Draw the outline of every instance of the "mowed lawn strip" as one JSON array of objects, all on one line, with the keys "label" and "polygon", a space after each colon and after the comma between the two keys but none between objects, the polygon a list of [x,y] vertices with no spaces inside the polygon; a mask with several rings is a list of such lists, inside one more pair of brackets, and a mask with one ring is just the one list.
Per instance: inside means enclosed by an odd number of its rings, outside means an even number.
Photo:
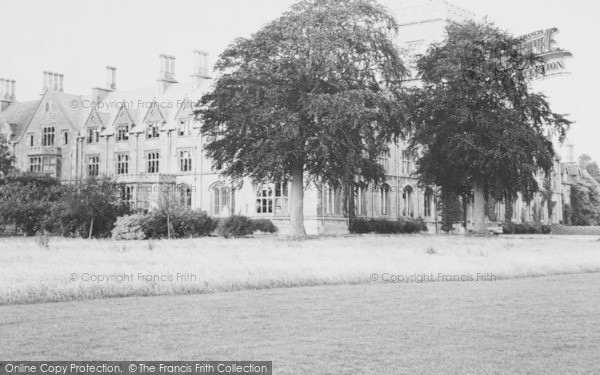
[{"label": "mowed lawn strip", "polygon": [[586,274],[468,283],[382,284],[279,289],[190,296],[141,297],[39,305],[0,307],[2,341],[0,345],[1,360],[273,360],[276,374],[402,374],[417,373],[440,374],[569,374],[597,373],[600,348],[600,274]]},{"label": "mowed lawn strip", "polygon": [[23,304],[135,296],[202,294],[243,290],[328,285],[371,283],[373,274],[380,280],[427,274],[460,275],[494,274],[498,279],[580,273],[600,272],[600,242],[597,237],[560,237],[544,236],[481,238],[417,235],[413,236],[363,236],[327,237],[303,241],[287,241],[272,237],[231,240],[212,238],[165,241],[122,241],[101,240],[95,241],[51,238],[48,248],[33,239],[14,238],[0,240],[0,305]]}]

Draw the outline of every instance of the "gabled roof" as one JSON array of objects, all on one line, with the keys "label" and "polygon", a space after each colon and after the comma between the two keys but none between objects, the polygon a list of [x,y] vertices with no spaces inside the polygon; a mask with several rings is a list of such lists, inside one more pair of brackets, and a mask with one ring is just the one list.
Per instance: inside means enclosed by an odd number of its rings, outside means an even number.
[{"label": "gabled roof", "polygon": [[33,117],[41,101],[40,99],[35,101],[13,103],[0,113],[0,124],[8,123],[10,127],[12,135],[10,140],[13,141],[17,140],[22,136]]}]

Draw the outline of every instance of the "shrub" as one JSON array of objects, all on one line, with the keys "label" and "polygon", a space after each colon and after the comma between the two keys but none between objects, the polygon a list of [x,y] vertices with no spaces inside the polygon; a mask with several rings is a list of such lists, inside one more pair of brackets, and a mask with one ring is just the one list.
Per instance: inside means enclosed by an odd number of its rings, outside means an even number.
[{"label": "shrub", "polygon": [[217,227],[217,235],[227,238],[238,238],[247,236],[253,233],[253,226],[252,221],[248,218],[244,216],[232,216],[227,218],[221,219]]},{"label": "shrub", "polygon": [[[167,225],[167,215],[162,211],[153,211],[147,214],[141,213],[118,218],[112,233],[113,238],[119,240],[134,240],[167,238],[168,234]],[[170,215],[171,234],[171,238],[183,238],[207,236],[216,229],[216,222],[204,212],[199,210],[184,210]]]},{"label": "shrub", "polygon": [[216,229],[217,222],[210,217],[206,212],[199,210],[185,210],[172,216],[171,221],[172,229],[172,236],[175,238],[187,238],[192,237],[194,238],[208,236]]},{"label": "shrub", "polygon": [[398,221],[382,220],[371,220],[369,223],[370,231],[379,234],[398,234],[402,233],[402,223]]},{"label": "shrub", "polygon": [[356,219],[353,223],[353,224],[351,229],[352,233],[360,234],[364,234],[372,232],[368,221],[364,219]]},{"label": "shrub", "polygon": [[417,219],[417,223],[419,226],[420,232],[428,232],[428,228],[423,218],[419,218]]},{"label": "shrub", "polygon": [[552,231],[551,227],[548,225],[543,225],[542,224],[541,229],[542,234],[550,234]]},{"label": "shrub", "polygon": [[418,233],[421,231],[421,227],[417,222],[409,220],[406,220],[401,222],[401,233],[411,234]]},{"label": "shrub", "polygon": [[515,233],[515,225],[511,222],[503,222],[502,224],[503,234],[511,234]]},{"label": "shrub", "polygon": [[252,226],[252,231],[260,231],[265,233],[269,233],[273,234],[278,232],[278,228],[274,225],[272,221],[267,219],[253,219],[255,220],[251,220]]},{"label": "shrub", "polygon": [[363,219],[357,219],[353,225],[352,232],[359,234],[373,233],[382,234],[409,234],[422,232],[427,230],[426,224],[421,219],[420,221],[406,220],[398,221],[378,219],[367,220]]},{"label": "shrub", "polygon": [[116,240],[142,240],[147,238],[146,232],[144,228],[148,218],[148,215],[139,213],[136,214],[124,216],[117,218],[114,228],[112,231],[112,238]]}]

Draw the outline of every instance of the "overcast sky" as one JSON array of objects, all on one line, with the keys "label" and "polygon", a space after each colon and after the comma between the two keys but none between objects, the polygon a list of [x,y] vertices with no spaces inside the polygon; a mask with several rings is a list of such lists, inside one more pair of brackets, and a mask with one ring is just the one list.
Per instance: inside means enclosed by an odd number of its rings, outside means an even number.
[{"label": "overcast sky", "polygon": [[[26,0],[0,0],[2,12],[2,33],[0,37],[0,78],[16,79],[17,100],[35,100],[42,91],[42,71],[47,70],[65,74],[65,92],[76,94],[89,93],[92,87],[104,86],[106,65],[117,65],[117,84],[119,89],[129,89],[153,86],[158,75],[158,53],[166,53],[176,56],[176,77],[182,81],[188,79],[193,67],[192,50],[203,49],[210,52],[212,60],[236,37],[249,35],[287,9],[293,0],[111,0],[97,1],[63,0],[40,1]],[[597,123],[595,112],[600,105],[600,79],[596,66],[600,59],[600,49],[589,41],[596,32],[594,25],[597,18],[596,2],[586,0],[560,1],[556,0],[453,0],[455,4],[471,11],[481,17],[486,15],[500,26],[518,35],[556,26],[561,31],[557,39],[559,46],[570,50],[576,56],[568,61],[568,68],[573,74],[539,83],[537,87],[549,95],[556,111],[570,114],[576,122],[570,133],[570,139],[576,146],[576,154],[587,153],[600,163],[600,128]],[[390,3],[396,0],[383,0]]]}]

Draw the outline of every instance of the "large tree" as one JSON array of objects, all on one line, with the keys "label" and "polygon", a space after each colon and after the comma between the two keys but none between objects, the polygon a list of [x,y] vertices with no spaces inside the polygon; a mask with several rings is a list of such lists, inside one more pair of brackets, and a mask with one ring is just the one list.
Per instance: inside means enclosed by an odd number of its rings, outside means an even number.
[{"label": "large tree", "polygon": [[397,24],[391,15],[374,0],[306,0],[293,5],[291,10],[250,37],[237,39],[221,55],[215,68],[219,75],[211,92],[202,98],[203,108],[197,113],[203,121],[202,132],[208,139],[206,150],[216,169],[237,180],[249,176],[254,184],[291,180],[290,200],[293,235],[305,236],[303,211],[304,183],[318,181],[335,187],[361,179],[378,182],[384,178],[384,172],[377,158],[400,133],[402,121],[399,92],[405,69],[392,38],[397,29]]},{"label": "large tree", "polygon": [[412,90],[409,105],[414,132],[410,147],[418,153],[417,172],[423,182],[443,186],[468,187],[473,189],[475,230],[485,232],[485,194],[513,198],[518,191],[528,200],[539,188],[534,175],[541,170],[549,173],[553,165],[555,154],[551,138],[555,136],[562,141],[571,122],[563,115],[554,113],[543,95],[532,90],[528,77],[532,70],[544,70],[541,59],[521,49],[521,41],[486,20],[448,26],[446,40],[430,47],[426,53],[419,57],[416,64],[423,86]]}]

